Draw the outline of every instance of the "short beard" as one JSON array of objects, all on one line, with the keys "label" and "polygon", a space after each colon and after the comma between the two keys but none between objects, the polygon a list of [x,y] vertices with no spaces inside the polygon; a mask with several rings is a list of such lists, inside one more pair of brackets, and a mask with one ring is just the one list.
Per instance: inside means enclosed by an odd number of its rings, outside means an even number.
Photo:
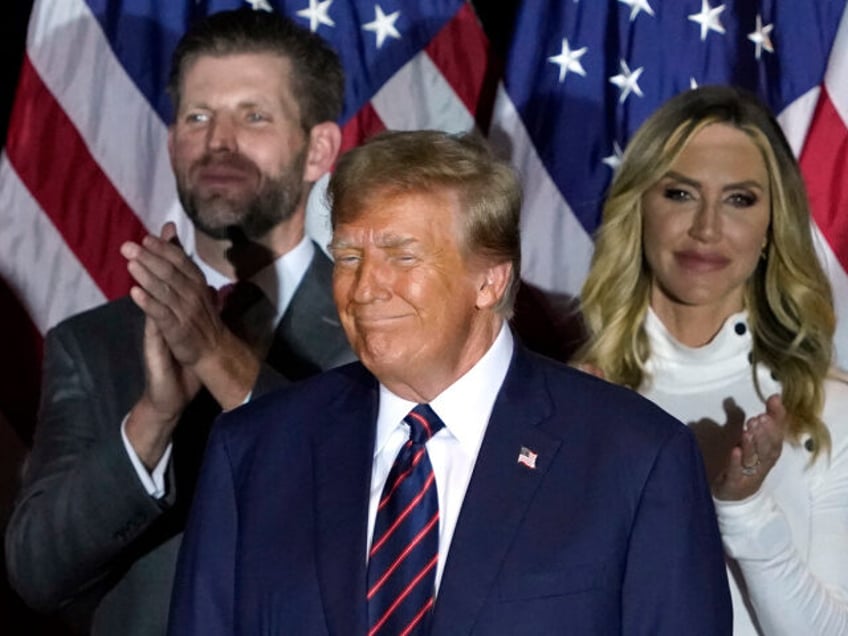
[{"label": "short beard", "polygon": [[[177,178],[177,186],[179,199],[189,218],[197,230],[213,239],[222,240],[230,238],[234,229],[239,230],[242,235],[253,242],[261,239],[277,226],[291,218],[296,210],[304,189],[302,178],[306,155],[306,148],[295,156],[289,166],[276,177],[263,176],[259,190],[243,202],[215,194],[202,200],[198,194],[187,187],[183,179]],[[235,155],[231,161],[258,170],[254,163],[240,155]],[[210,161],[207,156],[200,161]]]}]

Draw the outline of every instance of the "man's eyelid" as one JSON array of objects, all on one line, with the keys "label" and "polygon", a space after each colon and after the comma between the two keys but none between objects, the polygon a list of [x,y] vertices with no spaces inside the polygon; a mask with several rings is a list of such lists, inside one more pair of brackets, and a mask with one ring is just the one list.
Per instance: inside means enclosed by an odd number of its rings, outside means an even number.
[{"label": "man's eyelid", "polygon": [[252,120],[265,121],[271,121],[272,117],[270,113],[265,110],[258,108],[254,108],[246,111],[245,117]]},{"label": "man's eyelid", "polygon": [[328,251],[334,259],[342,257],[360,256],[362,251],[361,249],[353,245],[330,243],[328,246]]},{"label": "man's eyelid", "polygon": [[270,115],[275,110],[274,103],[268,100],[265,100],[260,97],[255,99],[246,99],[241,101],[237,104],[237,108],[243,112],[253,113],[255,112]]},{"label": "man's eyelid", "polygon": [[418,242],[410,241],[395,245],[388,246],[385,248],[385,252],[391,259],[398,260],[420,259],[422,254],[422,248]]},{"label": "man's eyelid", "polygon": [[210,111],[201,107],[194,107],[185,111],[182,117],[182,121],[197,121],[201,120],[206,121],[210,119],[211,115]]}]

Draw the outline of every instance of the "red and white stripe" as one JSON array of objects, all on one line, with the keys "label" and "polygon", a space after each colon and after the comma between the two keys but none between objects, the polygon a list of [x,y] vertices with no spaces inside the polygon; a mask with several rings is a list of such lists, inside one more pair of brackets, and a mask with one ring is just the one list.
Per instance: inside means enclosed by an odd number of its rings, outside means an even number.
[{"label": "red and white stripe", "polygon": [[119,243],[149,231],[157,231],[167,217],[176,220],[186,234],[186,221],[181,219],[166,150],[166,128],[119,64],[96,20],[83,0],[36,0],[31,17],[26,50],[4,155],[0,161],[0,213],[4,222],[3,242],[16,242],[18,249],[4,249],[0,255],[0,274],[15,291],[41,333],[68,316],[126,292],[129,282],[124,261],[118,254]]},{"label": "red and white stripe", "polygon": [[[36,0],[31,16],[24,64],[4,153],[0,165],[0,276],[15,294],[41,335],[62,319],[125,293],[131,283],[118,250],[121,242],[158,230],[166,220],[174,220],[185,245],[193,246],[193,231],[179,207],[167,152],[167,128],[116,59],[101,27],[83,0]],[[346,147],[381,129],[437,128],[455,130],[471,129],[486,67],[486,41],[470,7],[466,5],[429,45],[395,75],[345,129]],[[324,207],[311,205],[319,217],[307,223],[323,245],[328,228]],[[472,46],[473,55],[455,55],[456,47]]]},{"label": "red and white stripe", "polygon": [[[167,129],[116,59],[98,23],[83,0],[36,0],[30,22],[25,60],[5,151],[0,160],[0,276],[14,291],[40,334],[70,315],[125,293],[130,283],[118,245],[145,232],[157,232],[166,219],[175,221],[186,245],[193,246],[193,230],[179,209],[167,153]],[[344,129],[345,148],[382,129],[435,128],[456,131],[488,126],[488,92],[493,59],[471,6],[466,4],[425,49],[395,74]],[[845,147],[848,103],[848,19],[843,17],[823,89],[812,91],[788,107],[780,119],[801,158],[822,240],[820,254],[833,283],[839,316],[848,315],[848,224]],[[522,223],[523,277],[544,289],[573,294],[579,292],[592,252],[592,242],[547,174],[512,101],[500,86],[491,119],[490,137],[496,148],[510,148],[510,157],[524,178],[525,200]],[[322,245],[328,241],[329,226],[320,187],[310,201],[307,228]],[[837,347],[843,363],[848,355],[848,320],[838,330]]]},{"label": "red and white stripe", "polygon": [[817,97],[816,105],[808,119],[808,133],[799,159],[807,186],[814,219],[818,229],[818,251],[833,286],[837,317],[836,350],[838,363],[843,367],[848,366],[848,268],[848,80],[848,8],[842,17],[831,53],[823,86]]}]

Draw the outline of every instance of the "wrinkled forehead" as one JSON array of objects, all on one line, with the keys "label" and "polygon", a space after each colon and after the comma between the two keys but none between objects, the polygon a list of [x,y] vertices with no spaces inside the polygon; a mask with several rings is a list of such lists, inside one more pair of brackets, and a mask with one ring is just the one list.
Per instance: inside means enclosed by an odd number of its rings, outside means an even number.
[{"label": "wrinkled forehead", "polygon": [[344,191],[343,195],[332,202],[331,219],[333,227],[357,220],[385,207],[401,207],[410,202],[422,205],[432,202],[432,206],[448,206],[460,212],[463,199],[458,188],[434,183],[381,183],[371,182],[362,185],[353,184]]},{"label": "wrinkled forehead", "polygon": [[456,193],[449,189],[407,189],[392,187],[383,187],[345,199],[339,206],[334,206],[334,225],[332,246],[338,246],[355,240],[360,243],[364,241],[376,246],[393,247],[418,241],[448,240],[461,234],[460,202]]}]

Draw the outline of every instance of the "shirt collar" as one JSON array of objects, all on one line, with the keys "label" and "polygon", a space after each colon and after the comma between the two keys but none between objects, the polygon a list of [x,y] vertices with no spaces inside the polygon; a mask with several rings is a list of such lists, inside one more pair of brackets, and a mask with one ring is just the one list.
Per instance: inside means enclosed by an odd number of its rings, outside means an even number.
[{"label": "shirt collar", "polygon": [[[257,272],[250,280],[258,286],[275,307],[275,323],[279,321],[287,309],[295,292],[306,272],[314,255],[315,247],[312,241],[308,236],[304,235],[300,242],[291,250]],[[211,267],[195,254],[192,258],[206,278],[207,284],[217,290],[232,281]]]},{"label": "shirt collar", "polygon": [[[475,457],[483,438],[496,398],[510,365],[514,344],[509,327],[504,321],[495,340],[488,350],[472,368],[430,402],[430,406],[443,421],[448,432],[457,439],[463,450],[471,456]],[[403,419],[416,404],[393,393],[381,383],[374,456],[378,455],[397,426],[404,426]]]}]

